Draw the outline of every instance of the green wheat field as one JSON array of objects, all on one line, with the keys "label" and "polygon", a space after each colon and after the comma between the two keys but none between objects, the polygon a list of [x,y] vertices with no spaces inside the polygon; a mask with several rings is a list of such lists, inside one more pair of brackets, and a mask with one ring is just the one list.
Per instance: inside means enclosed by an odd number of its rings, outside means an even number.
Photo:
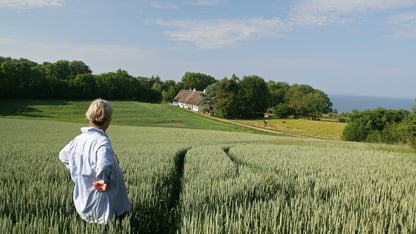
[{"label": "green wheat field", "polygon": [[[129,102],[114,102],[114,120],[108,131],[110,138],[123,170],[132,208],[123,222],[121,231],[110,225],[106,233],[412,233],[416,232],[416,159],[414,151],[406,146],[357,143],[270,134],[266,135],[212,120],[163,104],[158,105]],[[67,171],[58,158],[58,151],[80,132],[80,128],[87,124],[82,115],[90,102],[32,102],[0,102],[1,113],[0,120],[0,233],[103,233],[104,229],[101,225],[85,225],[76,213],[72,200],[73,184]]]}]

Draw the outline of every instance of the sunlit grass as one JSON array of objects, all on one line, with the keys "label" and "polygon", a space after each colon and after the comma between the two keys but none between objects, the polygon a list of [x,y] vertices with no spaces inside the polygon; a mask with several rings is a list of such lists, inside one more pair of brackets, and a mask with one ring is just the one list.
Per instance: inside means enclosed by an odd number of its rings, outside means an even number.
[{"label": "sunlit grass", "polygon": [[[191,111],[167,104],[157,104],[129,101],[110,101],[114,109],[113,120],[113,124],[118,125],[156,127],[182,128],[245,132],[254,133],[262,133],[262,131],[252,129],[220,121],[222,119],[214,119],[202,114],[197,114]],[[90,100],[86,101],[52,100],[2,100],[0,103],[0,116],[29,119],[41,119],[80,123],[86,123],[84,116],[85,111],[88,107]],[[315,121],[303,119],[269,119],[267,127],[263,127],[263,119],[258,120],[229,120],[229,122],[243,123],[261,129],[270,130],[291,135],[311,137],[322,139],[340,140],[343,130],[347,124],[335,121]]]},{"label": "sunlit grass", "polygon": [[[118,125],[156,127],[163,127],[184,128],[214,130],[229,131],[248,132],[252,133],[256,130],[249,129],[208,118],[201,114],[197,114],[191,111],[183,109],[167,104],[157,104],[129,101],[110,101],[114,111],[112,124]],[[53,120],[77,123],[86,123],[84,114],[91,101],[76,101],[54,100],[2,100],[0,103],[0,116],[16,118]]]},{"label": "sunlit grass", "polygon": [[272,130],[282,132],[299,136],[304,136],[317,138],[322,139],[327,139],[340,140],[344,129],[346,127],[347,123],[338,122],[334,121],[325,121],[323,120],[319,121],[303,119],[271,119],[267,120],[267,125],[265,128],[264,126],[263,120],[234,120],[237,122],[260,128]]}]

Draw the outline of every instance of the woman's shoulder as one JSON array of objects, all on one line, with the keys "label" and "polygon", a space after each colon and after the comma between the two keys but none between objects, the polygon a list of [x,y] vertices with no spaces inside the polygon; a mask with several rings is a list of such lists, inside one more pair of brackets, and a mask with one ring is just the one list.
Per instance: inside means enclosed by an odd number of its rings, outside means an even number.
[{"label": "woman's shoulder", "polygon": [[106,133],[102,130],[97,128],[91,127],[82,127],[81,130],[82,134],[80,134],[80,137],[85,138],[99,142],[103,144],[110,142],[110,141]]}]

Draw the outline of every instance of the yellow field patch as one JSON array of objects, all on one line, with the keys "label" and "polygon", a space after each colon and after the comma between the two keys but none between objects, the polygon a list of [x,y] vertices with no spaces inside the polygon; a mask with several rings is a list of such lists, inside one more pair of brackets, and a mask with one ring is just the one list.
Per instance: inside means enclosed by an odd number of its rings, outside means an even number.
[{"label": "yellow field patch", "polygon": [[325,139],[340,140],[344,129],[348,123],[337,122],[339,121],[322,120],[318,121],[314,120],[298,119],[272,119],[267,121],[267,126],[264,126],[263,120],[238,120],[234,122],[236,122],[256,127],[295,135],[311,137]]}]

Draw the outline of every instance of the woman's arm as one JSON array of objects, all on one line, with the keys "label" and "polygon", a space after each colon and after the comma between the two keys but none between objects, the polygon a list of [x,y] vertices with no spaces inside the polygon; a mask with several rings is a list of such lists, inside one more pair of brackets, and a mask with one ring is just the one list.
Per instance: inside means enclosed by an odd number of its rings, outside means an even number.
[{"label": "woman's arm", "polygon": [[69,167],[69,159],[70,149],[70,145],[72,141],[64,147],[59,153],[59,158],[62,163],[64,163],[64,164],[67,169],[71,169]]},{"label": "woman's arm", "polygon": [[107,146],[102,146],[97,152],[96,178],[97,180],[93,183],[93,187],[96,191],[103,192],[107,190],[107,188],[108,184],[112,181],[114,176],[113,169],[113,165],[116,163],[114,158],[112,149],[111,148]]}]

